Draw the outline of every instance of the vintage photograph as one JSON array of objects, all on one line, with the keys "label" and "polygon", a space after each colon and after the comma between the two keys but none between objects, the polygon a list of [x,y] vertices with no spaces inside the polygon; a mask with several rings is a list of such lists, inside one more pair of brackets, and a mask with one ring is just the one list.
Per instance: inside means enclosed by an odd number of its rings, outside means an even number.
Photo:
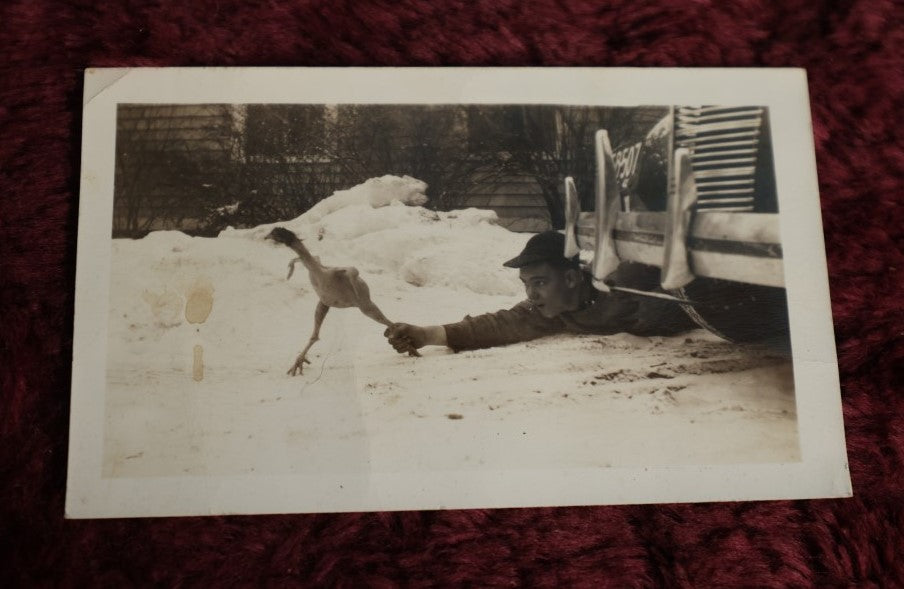
[{"label": "vintage photograph", "polygon": [[[789,312],[783,219],[783,185],[777,181],[773,106],[767,102],[667,102],[667,94],[619,104],[465,100],[407,101],[392,101],[115,100],[106,111],[113,124],[107,229],[94,217],[90,231],[104,232],[109,256],[102,338],[94,400],[99,404],[93,463],[110,490],[120,483],[153,496],[155,480],[169,486],[150,501],[165,505],[133,513],[157,515],[210,512],[325,511],[583,503],[582,499],[509,489],[519,481],[565,471],[630,482],[633,471],[668,470],[749,469],[744,476],[806,463],[801,437],[800,374]],[[283,503],[213,501],[236,479],[243,490],[275,480],[319,481]],[[453,489],[496,479],[500,485],[456,501]],[[405,482],[403,491],[373,490],[376,476]],[[645,502],[644,493],[607,498],[601,490],[599,502]],[[727,489],[709,488],[700,498],[735,498]],[[425,481],[439,481],[454,494],[437,497]],[[132,515],[124,498],[107,515]]]}]

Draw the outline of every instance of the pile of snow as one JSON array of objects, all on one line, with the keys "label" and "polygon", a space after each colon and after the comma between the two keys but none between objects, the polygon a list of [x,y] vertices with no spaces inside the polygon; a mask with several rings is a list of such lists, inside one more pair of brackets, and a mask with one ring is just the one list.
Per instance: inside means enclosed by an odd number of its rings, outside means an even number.
[{"label": "pile of snow", "polygon": [[341,190],[336,192],[330,197],[319,202],[304,215],[307,222],[312,222],[341,209],[353,205],[367,204],[374,208],[382,207],[395,202],[416,206],[425,204],[428,200],[425,194],[427,186],[425,182],[407,176],[399,177],[389,175],[378,178],[372,178],[359,185],[347,190]]},{"label": "pile of snow", "polygon": [[322,200],[302,215],[292,220],[262,225],[248,230],[236,230],[229,228],[222,232],[222,236],[249,236],[263,238],[274,226],[281,226],[300,234],[304,237],[308,235],[310,226],[320,221],[331,214],[349,207],[355,210],[363,210],[369,208],[379,208],[395,203],[404,205],[419,206],[425,204],[428,199],[425,193],[427,186],[426,182],[407,176],[400,177],[388,175],[378,178],[372,178],[349,189],[336,191],[330,196]]},{"label": "pile of snow", "polygon": [[371,179],[350,189],[338,191],[295,219],[242,230],[228,229],[220,234],[220,238],[248,238],[262,242],[273,227],[279,226],[293,231],[324,264],[332,266],[354,266],[364,273],[387,274],[413,286],[461,289],[480,294],[513,296],[523,291],[515,273],[502,267],[502,263],[520,250],[527,238],[498,226],[496,213],[490,210],[468,209],[445,212],[432,211],[421,206],[427,202],[425,182],[409,177],[386,176]]}]

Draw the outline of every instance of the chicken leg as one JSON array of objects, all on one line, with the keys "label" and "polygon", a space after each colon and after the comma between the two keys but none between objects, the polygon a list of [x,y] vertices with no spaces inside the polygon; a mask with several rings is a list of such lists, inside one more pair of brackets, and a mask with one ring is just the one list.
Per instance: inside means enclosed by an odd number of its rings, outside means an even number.
[{"label": "chicken leg", "polygon": [[313,344],[319,340],[319,334],[321,326],[326,315],[330,308],[319,301],[315,313],[315,322],[313,332],[306,346],[298,356],[293,365],[286,373],[292,376],[303,373],[303,364],[306,363],[310,364],[310,361],[306,358],[306,354]]}]

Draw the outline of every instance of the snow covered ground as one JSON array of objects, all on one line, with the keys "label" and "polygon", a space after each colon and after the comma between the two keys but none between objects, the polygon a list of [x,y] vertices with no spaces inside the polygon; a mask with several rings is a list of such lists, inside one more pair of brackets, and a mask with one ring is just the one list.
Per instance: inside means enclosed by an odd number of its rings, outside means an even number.
[{"label": "snow covered ground", "polygon": [[[177,232],[155,232],[140,240],[113,240],[104,443],[104,477],[120,477],[382,471],[728,464],[799,461],[791,362],[787,359],[726,343],[702,331],[672,338],[557,336],[506,347],[455,354],[444,348],[424,348],[420,358],[397,354],[382,337],[383,328],[354,309],[330,311],[303,375],[292,378],[285,374],[310,335],[317,299],[301,266],[289,282],[285,279],[290,250],[263,240],[270,226],[240,231],[228,230],[216,238],[192,238]],[[373,299],[391,320],[432,325],[514,305],[524,296],[516,273],[500,264],[519,251],[528,237],[495,226],[493,213],[473,209],[439,214],[424,208],[424,184],[409,178],[384,177],[336,194],[297,219],[278,224],[295,231],[326,265],[355,265],[369,284]]]}]

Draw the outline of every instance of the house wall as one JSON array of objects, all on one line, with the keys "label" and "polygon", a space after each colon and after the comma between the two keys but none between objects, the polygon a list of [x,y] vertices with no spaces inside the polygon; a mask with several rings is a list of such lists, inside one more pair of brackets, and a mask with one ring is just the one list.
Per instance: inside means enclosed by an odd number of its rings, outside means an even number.
[{"label": "house wall", "polygon": [[539,188],[534,179],[526,175],[513,175],[495,179],[491,182],[482,182],[479,176],[472,178],[469,191],[461,200],[461,206],[490,209],[497,213],[500,225],[512,231],[527,232],[540,232],[551,228],[549,213]]},{"label": "house wall", "polygon": [[230,169],[240,147],[234,128],[235,108],[229,105],[152,105],[128,104],[119,106],[117,116],[115,199],[112,224],[114,234],[142,230],[191,228],[205,202],[213,202],[234,190]]}]

